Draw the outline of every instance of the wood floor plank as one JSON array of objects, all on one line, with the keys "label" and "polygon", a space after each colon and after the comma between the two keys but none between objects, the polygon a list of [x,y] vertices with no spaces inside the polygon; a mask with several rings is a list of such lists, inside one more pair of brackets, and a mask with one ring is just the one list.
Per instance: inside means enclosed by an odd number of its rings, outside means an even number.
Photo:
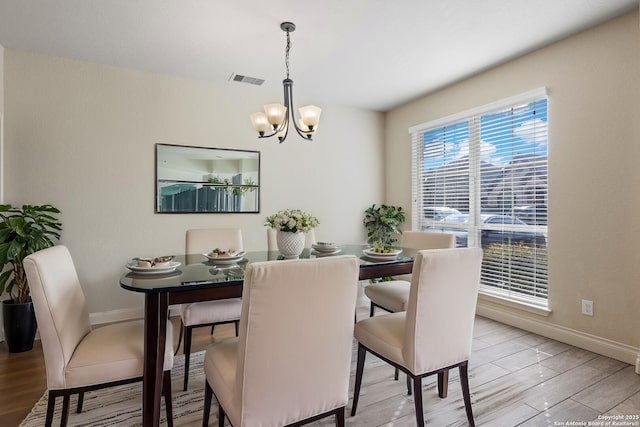
[{"label": "wood floor plank", "polygon": [[568,425],[569,422],[585,425],[590,421],[596,419],[599,414],[591,408],[583,405],[570,399],[568,399],[542,412],[529,420],[518,425],[520,427],[533,427],[561,425]]},{"label": "wood floor plank", "polygon": [[634,367],[629,365],[625,368],[616,372],[612,375],[606,377],[591,386],[576,394],[572,399],[602,413],[607,412],[622,402],[630,398],[640,391],[640,375],[635,374]]}]

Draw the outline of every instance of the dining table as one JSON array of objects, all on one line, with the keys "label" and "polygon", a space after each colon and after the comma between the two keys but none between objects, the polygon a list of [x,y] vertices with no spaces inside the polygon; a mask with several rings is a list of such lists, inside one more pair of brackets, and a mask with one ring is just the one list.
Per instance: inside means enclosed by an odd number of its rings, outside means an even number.
[{"label": "dining table", "polygon": [[[278,261],[285,258],[277,251],[248,251],[232,263],[208,258],[203,254],[186,254],[174,256],[170,268],[155,271],[137,268],[131,261],[127,264],[127,272],[120,277],[120,286],[127,290],[144,294],[144,351],[142,417],[143,426],[158,426],[160,421],[160,413],[163,367],[166,341],[167,323],[170,305],[231,298],[242,297],[244,270],[251,263],[265,261]],[[408,248],[401,248],[401,253],[396,256],[389,256],[370,254],[368,245],[338,245],[334,252],[318,252],[311,248],[305,249],[299,259],[341,255],[354,255],[358,257],[360,266],[359,275],[360,280],[381,278],[411,273],[416,250]]]}]

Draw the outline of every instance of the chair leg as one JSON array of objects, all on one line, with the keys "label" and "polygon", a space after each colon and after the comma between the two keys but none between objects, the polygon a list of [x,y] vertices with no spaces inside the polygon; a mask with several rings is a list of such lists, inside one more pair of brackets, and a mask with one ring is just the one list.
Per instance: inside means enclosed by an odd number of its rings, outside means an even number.
[{"label": "chair leg", "polygon": [[446,371],[439,372],[437,376],[438,376],[438,394],[440,398],[446,398],[448,393],[448,388],[449,370],[444,370]]},{"label": "chair leg", "polygon": [[354,388],[354,395],[351,412],[351,416],[355,415],[359,398],[360,389],[362,380],[366,351],[365,347],[360,343],[358,344],[357,365],[356,376]]},{"label": "chair leg", "polygon": [[67,425],[69,412],[70,400],[70,395],[66,393],[63,397],[63,405],[62,409],[60,425],[61,427],[65,427]]},{"label": "chair leg", "polygon": [[168,371],[164,371],[163,378],[163,389],[165,401],[166,415],[167,420],[166,421],[168,427],[173,427],[173,421],[172,400],[171,377],[171,370],[166,370]]},{"label": "chair leg", "polygon": [[341,407],[336,410],[336,427],[344,427],[345,425],[345,407]]},{"label": "chair leg", "polygon": [[183,390],[187,392],[188,384],[189,373],[190,357],[191,346],[192,334],[192,327],[185,327],[184,341],[183,348],[185,357],[184,366],[184,379]]},{"label": "chair leg", "polygon": [[370,317],[373,317],[374,316],[375,306],[373,302],[371,302],[370,307]]},{"label": "chair leg", "polygon": [[239,320],[238,320],[234,322],[235,328],[235,334],[237,338],[239,335]]},{"label": "chair leg", "polygon": [[226,416],[223,408],[221,404],[219,402],[218,407],[219,407],[218,416],[218,427],[224,427],[224,422],[225,416]]},{"label": "chair leg", "polygon": [[81,413],[82,411],[84,396],[84,392],[80,392],[78,395],[78,397],[76,413]]},{"label": "chair leg", "polygon": [[412,383],[411,378],[409,374],[407,374],[406,377],[407,391],[407,393],[410,397],[412,394]]},{"label": "chair leg", "polygon": [[475,424],[472,411],[470,393],[469,389],[468,372],[468,363],[466,362],[460,365],[459,368],[460,380],[463,394],[463,398],[468,421],[470,427],[475,427]]},{"label": "chair leg", "polygon": [[212,396],[213,393],[208,381],[205,380],[205,395],[204,399],[203,420],[203,427],[208,427],[209,423],[209,419],[211,406]]},{"label": "chair leg", "polygon": [[398,381],[399,377],[399,369],[397,368],[395,368],[394,379],[396,381]]},{"label": "chair leg", "polygon": [[414,400],[416,416],[416,426],[424,426],[423,402],[422,401],[422,378],[417,376],[418,377],[413,377],[414,393]]},{"label": "chair leg", "polygon": [[55,401],[57,396],[51,391],[49,391],[48,396],[47,412],[46,415],[45,427],[51,427],[52,425],[53,417],[55,406]]},{"label": "chair leg", "polygon": [[184,325],[181,318],[180,328],[179,337],[176,349],[174,355],[174,356],[178,354],[178,351],[180,347],[183,335]]},{"label": "chair leg", "polygon": [[215,325],[214,323],[211,327],[210,335],[213,335],[215,327]]}]

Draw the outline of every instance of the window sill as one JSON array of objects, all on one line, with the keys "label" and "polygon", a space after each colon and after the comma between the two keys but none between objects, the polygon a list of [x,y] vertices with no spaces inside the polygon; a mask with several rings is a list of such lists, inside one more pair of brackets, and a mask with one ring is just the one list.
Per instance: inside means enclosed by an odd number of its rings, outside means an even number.
[{"label": "window sill", "polygon": [[545,317],[548,317],[552,312],[550,308],[532,304],[521,301],[515,301],[496,294],[491,294],[480,291],[478,295],[478,300],[490,302],[510,308],[516,309]]}]

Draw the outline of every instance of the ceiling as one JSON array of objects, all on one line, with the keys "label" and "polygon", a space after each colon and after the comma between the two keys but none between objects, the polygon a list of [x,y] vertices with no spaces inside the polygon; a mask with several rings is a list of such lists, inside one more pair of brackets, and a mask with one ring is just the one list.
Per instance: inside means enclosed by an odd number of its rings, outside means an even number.
[{"label": "ceiling", "polygon": [[[296,103],[336,104],[384,111],[638,7],[637,0],[269,0],[0,0],[0,43],[3,47],[164,74],[209,81],[219,85],[234,85],[243,91],[264,93],[264,98],[282,99],[282,80],[285,76],[284,56],[286,37],[279,27],[282,21],[293,21],[298,28],[291,35],[290,69]],[[232,73],[266,79],[262,87],[231,81]]]}]

